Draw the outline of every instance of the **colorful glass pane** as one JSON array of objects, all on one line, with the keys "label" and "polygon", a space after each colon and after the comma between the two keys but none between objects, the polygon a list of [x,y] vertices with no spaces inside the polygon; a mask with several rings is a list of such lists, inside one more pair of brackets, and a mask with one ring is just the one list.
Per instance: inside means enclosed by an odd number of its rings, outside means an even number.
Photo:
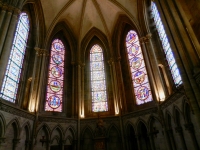
[{"label": "colorful glass pane", "polygon": [[158,11],[156,4],[153,1],[151,4],[152,16],[153,16],[160,39],[165,53],[169,67],[171,71],[172,76],[175,84],[177,85],[175,86],[180,86],[178,85],[182,84],[182,81],[179,70],[177,65],[172,51],[167,37],[165,32],[164,27],[162,23],[161,18]]},{"label": "colorful glass pane", "polygon": [[104,66],[103,53],[101,47],[98,45],[94,45],[90,51],[90,61],[91,79],[91,83],[92,101],[92,111],[95,112],[99,112],[108,111],[107,98],[106,88],[105,77]]},{"label": "colorful glass pane", "polygon": [[46,102],[45,107],[45,111],[53,111],[62,112],[63,91],[64,70],[64,62],[65,48],[61,40],[57,39],[56,39],[52,42],[51,51],[51,55],[49,68],[49,72],[47,89]]},{"label": "colorful glass pane", "polygon": [[126,45],[127,51],[130,67],[131,72],[132,76],[133,83],[135,96],[136,98],[136,104],[138,105],[146,103],[152,101],[151,89],[150,88],[147,73],[143,56],[140,45],[137,33],[135,31],[131,30],[132,31],[129,31],[126,37]]},{"label": "colorful glass pane", "polygon": [[25,53],[29,30],[29,19],[27,14],[23,12],[20,15],[15,34],[9,59],[3,82],[2,87],[0,94],[0,98],[1,97],[6,100],[14,103],[15,102],[18,88],[20,77],[22,67]]}]

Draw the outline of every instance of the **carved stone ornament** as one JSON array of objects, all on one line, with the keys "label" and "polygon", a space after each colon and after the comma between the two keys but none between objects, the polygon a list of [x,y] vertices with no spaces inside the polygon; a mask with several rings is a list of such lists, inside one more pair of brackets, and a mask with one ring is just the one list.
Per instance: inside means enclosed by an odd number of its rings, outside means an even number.
[{"label": "carved stone ornament", "polygon": [[95,132],[95,136],[98,137],[105,137],[106,131],[105,126],[104,128],[104,123],[102,119],[98,119],[96,126]]}]

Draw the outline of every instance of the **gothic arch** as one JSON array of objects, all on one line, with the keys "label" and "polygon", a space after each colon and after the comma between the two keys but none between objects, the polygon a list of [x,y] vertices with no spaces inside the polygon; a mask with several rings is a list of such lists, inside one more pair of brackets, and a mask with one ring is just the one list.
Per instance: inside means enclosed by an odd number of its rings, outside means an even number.
[{"label": "gothic arch", "polygon": [[73,126],[69,126],[69,128],[68,126],[64,133],[64,139],[68,138],[67,137],[67,132],[70,131],[71,132],[73,137],[71,138],[76,139],[76,134],[75,130]]},{"label": "gothic arch", "polygon": [[55,139],[56,140],[58,145],[60,143],[60,139],[61,140],[63,139],[57,135],[55,135],[55,136],[51,138],[51,143],[50,141],[51,145]]},{"label": "gothic arch", "polygon": [[81,42],[81,48],[79,49],[80,59],[83,62],[81,63],[85,63],[86,60],[85,59],[88,52],[87,51],[91,49],[89,48],[93,46],[89,43],[94,43],[93,41],[97,42],[97,44],[99,44],[105,52],[104,54],[108,57],[106,58],[109,59],[110,53],[109,47],[108,40],[105,34],[98,29],[94,27],[93,28],[89,30]]},{"label": "gothic arch", "polygon": [[113,122],[108,128],[107,133],[107,137],[109,137],[110,133],[110,131],[114,128],[117,132],[118,136],[121,137],[121,134],[119,129]]},{"label": "gothic arch", "polygon": [[5,135],[6,127],[6,122],[4,116],[3,117],[2,113],[0,113],[0,128],[1,126],[0,131],[0,137],[3,137]]},{"label": "gothic arch", "polygon": [[25,128],[28,140],[29,138],[30,140],[31,132],[31,125],[29,121],[25,122],[22,126],[20,130],[20,135],[22,131],[24,128]]},{"label": "gothic arch", "polygon": [[65,49],[70,51],[70,53],[71,53],[69,58],[71,58],[71,62],[74,62],[76,57],[77,57],[77,45],[76,47],[77,43],[77,40],[74,35],[74,34],[68,25],[65,20],[61,20],[63,21],[58,22],[55,26],[52,32],[51,33],[50,37],[47,37],[45,44],[45,48],[50,51],[51,43],[55,37],[60,36],[61,36],[63,40],[64,38],[64,41],[62,42],[67,42],[63,44],[68,47]]},{"label": "gothic arch", "polygon": [[174,119],[174,118],[170,112],[169,111],[168,109],[165,113],[165,121],[168,128],[171,128],[172,124],[172,122]]},{"label": "gothic arch", "polygon": [[52,130],[50,134],[50,136],[51,138],[53,133],[56,129],[58,131],[60,135],[60,139],[62,139],[64,137],[64,133],[63,129],[61,125],[56,125]]},{"label": "gothic arch", "polygon": [[51,131],[50,127],[45,123],[42,123],[42,126],[41,124],[36,133],[36,137],[37,137],[39,132],[44,129],[44,131],[48,139],[50,139],[50,135]]},{"label": "gothic arch", "polygon": [[139,37],[141,37],[143,35],[141,29],[135,24],[133,24],[133,23],[126,15],[122,14],[121,13],[118,17],[117,22],[116,20],[115,26],[113,32],[112,39],[113,47],[115,48],[115,52],[114,54],[116,57],[117,58],[121,57],[120,52],[121,47],[119,46],[121,46],[123,42],[120,41],[125,37],[125,35],[124,31],[128,28],[128,29],[132,29],[136,31],[137,32]]},{"label": "gothic arch", "polygon": [[82,140],[86,131],[89,131],[92,136],[93,139],[94,137],[94,133],[91,127],[87,125],[83,128],[81,135],[81,138]]},{"label": "gothic arch", "polygon": [[147,124],[150,130],[151,130],[151,124],[153,120],[157,120],[161,125],[162,127],[163,125],[163,124],[161,120],[159,120],[161,119],[155,116],[151,115],[149,118],[149,121],[148,119]]},{"label": "gothic arch", "polygon": [[181,118],[185,119],[180,109],[176,106],[174,106],[173,111],[174,121],[177,126],[180,126],[181,122]]},{"label": "gothic arch", "polygon": [[140,118],[139,118],[136,123],[136,132],[138,135],[140,125],[143,124],[144,124],[145,128],[146,126],[147,131],[149,131],[148,126],[144,120]]},{"label": "gothic arch", "polygon": [[136,131],[136,128],[134,124],[130,121],[128,121],[125,126],[125,131],[127,131],[128,127],[131,126],[133,127],[134,131]]},{"label": "gothic arch", "polygon": [[20,123],[18,119],[16,118],[12,119],[6,126],[6,131],[12,124],[15,131],[15,136],[14,134],[15,138],[18,138],[19,137],[20,129]]}]

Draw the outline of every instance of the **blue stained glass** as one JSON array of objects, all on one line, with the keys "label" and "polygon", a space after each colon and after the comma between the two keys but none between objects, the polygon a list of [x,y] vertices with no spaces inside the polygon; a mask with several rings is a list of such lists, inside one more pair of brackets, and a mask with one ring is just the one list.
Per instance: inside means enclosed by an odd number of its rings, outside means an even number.
[{"label": "blue stained glass", "polygon": [[153,2],[152,1],[151,6],[152,13],[154,20],[154,21],[156,25],[160,39],[161,40],[164,51],[165,52],[168,63],[171,70],[171,73],[174,81],[176,85],[177,86],[181,84],[182,84],[182,80],[180,75],[179,70],[176,64],[176,63],[172,50],[171,50],[169,42],[167,38],[166,33],[164,29],[164,27],[161,20],[158,10],[155,3]]},{"label": "blue stained glass", "polygon": [[0,97],[4,98],[6,100],[14,103],[16,99],[17,92],[20,76],[23,62],[26,46],[27,41],[28,37],[29,29],[29,22],[28,15],[24,12],[20,14],[20,15],[16,30],[15,35],[13,42],[12,48],[10,54],[6,71],[4,78],[2,87],[0,95]]},{"label": "blue stained glass", "polygon": [[98,45],[94,45],[90,51],[90,61],[91,79],[91,83],[92,101],[92,110],[93,112],[97,112],[108,111],[107,98],[106,88],[105,77],[104,66],[103,57],[103,53],[101,47]]}]

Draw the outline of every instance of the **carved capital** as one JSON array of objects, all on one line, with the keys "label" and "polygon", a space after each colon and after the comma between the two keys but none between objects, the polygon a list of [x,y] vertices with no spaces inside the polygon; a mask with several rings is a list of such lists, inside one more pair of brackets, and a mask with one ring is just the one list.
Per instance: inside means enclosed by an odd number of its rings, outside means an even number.
[{"label": "carved capital", "polygon": [[17,8],[15,8],[14,7],[13,12],[15,15],[19,15],[21,12],[21,10]]},{"label": "carved capital", "polygon": [[148,34],[145,36],[139,39],[140,43],[144,44],[142,43],[148,43],[152,36],[152,34],[148,33],[150,34]]},{"label": "carved capital", "polygon": [[111,65],[114,63],[113,57],[112,59],[111,57],[109,61],[108,59],[108,64]]},{"label": "carved capital", "polygon": [[44,49],[41,49],[37,47],[35,49],[37,57],[38,56],[48,56],[48,51]]}]

